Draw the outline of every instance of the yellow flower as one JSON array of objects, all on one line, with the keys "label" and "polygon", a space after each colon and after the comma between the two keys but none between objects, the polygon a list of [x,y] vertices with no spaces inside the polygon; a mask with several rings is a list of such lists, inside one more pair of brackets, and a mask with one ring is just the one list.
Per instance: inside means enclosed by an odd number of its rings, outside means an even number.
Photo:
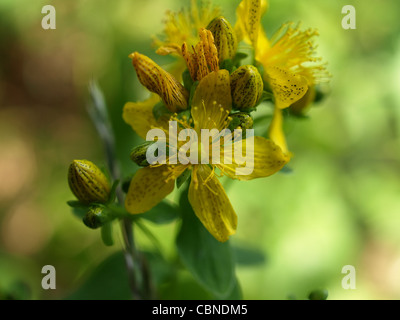
[{"label": "yellow flower", "polygon": [[181,49],[184,42],[190,47],[194,46],[197,42],[199,30],[206,27],[212,20],[220,15],[220,9],[212,6],[208,4],[206,5],[202,3],[200,9],[196,0],[191,0],[190,9],[183,10],[177,13],[167,12],[167,17],[165,22],[164,39],[155,38],[154,43],[158,48],[156,53],[162,55],[174,54],[180,56],[182,55]]},{"label": "yellow flower", "polygon": [[[199,164],[169,164],[167,160],[164,164],[153,165],[138,170],[131,182],[125,204],[126,210],[132,214],[145,213],[158,203],[166,196],[173,191],[175,179],[179,177],[185,170],[191,170],[191,180],[189,188],[189,201],[196,215],[210,233],[218,240],[222,242],[228,240],[229,236],[235,233],[237,225],[237,216],[222,186],[216,177],[216,168],[220,171],[222,175],[226,175],[234,179],[247,180],[271,175],[278,171],[288,162],[288,158],[274,142],[260,137],[254,137],[253,147],[250,146],[248,139],[237,141],[230,136],[229,142],[231,148],[220,147],[220,162],[214,163],[209,159],[209,164],[203,164],[204,160]],[[225,70],[218,70],[210,73],[201,80],[194,94],[191,109],[192,121],[180,121],[180,125],[185,128],[194,128],[195,132],[200,136],[203,129],[222,131],[228,127],[230,120],[229,116],[232,106],[229,71]],[[239,148],[244,158],[249,150],[248,145],[254,154],[254,170],[248,175],[243,174],[243,163],[238,163],[232,154]],[[209,146],[204,146],[202,142],[194,142],[200,157],[210,157],[212,152],[208,155],[204,155],[203,149],[213,149],[216,136],[212,136]],[[231,164],[221,161],[226,157],[233,159]],[[168,130],[166,130],[168,143],[172,137],[168,137]]]},{"label": "yellow flower", "polygon": [[286,108],[298,101],[307,93],[308,89],[320,82],[325,81],[329,78],[329,74],[326,72],[325,65],[321,63],[321,58],[315,57],[315,46],[312,39],[319,34],[316,31],[311,29],[300,31],[300,25],[295,26],[291,23],[283,25],[273,37],[269,41],[261,25],[261,17],[268,7],[268,2],[265,0],[242,0],[237,9],[237,22],[235,28],[239,40],[243,40],[252,45],[255,51],[255,59],[263,65],[265,71],[263,78],[270,86],[275,98],[275,108],[273,120],[270,129],[270,137],[286,152],[288,152],[284,135],[282,129],[282,109]]}]

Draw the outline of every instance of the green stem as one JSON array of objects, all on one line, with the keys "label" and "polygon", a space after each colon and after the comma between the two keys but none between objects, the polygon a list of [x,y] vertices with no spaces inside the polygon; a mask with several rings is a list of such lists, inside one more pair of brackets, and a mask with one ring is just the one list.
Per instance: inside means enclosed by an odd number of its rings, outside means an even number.
[{"label": "green stem", "polygon": [[[149,298],[149,291],[148,286],[150,275],[147,264],[143,260],[144,257],[140,254],[135,245],[133,224],[131,219],[127,218],[122,218],[121,222],[121,226],[124,244],[124,253],[126,266],[128,273],[129,284],[132,294],[133,299],[139,300]],[[115,143],[115,139],[109,118],[104,98],[100,90],[95,82],[91,82],[89,88],[92,98],[92,105],[87,109],[90,116],[104,145],[105,152],[110,173],[113,180],[120,179],[121,175],[119,163],[116,160]],[[120,205],[124,207],[124,195],[119,184],[116,190],[116,197]]]}]

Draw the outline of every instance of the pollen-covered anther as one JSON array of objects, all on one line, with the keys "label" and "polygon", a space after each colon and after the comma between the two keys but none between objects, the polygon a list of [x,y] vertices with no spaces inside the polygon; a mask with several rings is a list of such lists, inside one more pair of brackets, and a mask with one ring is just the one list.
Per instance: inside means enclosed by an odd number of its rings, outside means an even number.
[{"label": "pollen-covered anther", "polygon": [[128,56],[131,58],[139,80],[148,90],[159,95],[168,109],[173,112],[186,109],[189,95],[188,91],[169,73],[164,70],[152,60],[146,56],[136,52]]},{"label": "pollen-covered anther", "polygon": [[187,65],[190,74],[193,81],[199,81],[206,76],[211,72],[219,70],[219,65],[218,52],[216,46],[215,48],[214,39],[212,33],[208,30],[202,28],[199,33],[200,39],[196,46],[192,46],[192,52],[190,52],[187,44],[183,42],[182,49],[182,55]]}]

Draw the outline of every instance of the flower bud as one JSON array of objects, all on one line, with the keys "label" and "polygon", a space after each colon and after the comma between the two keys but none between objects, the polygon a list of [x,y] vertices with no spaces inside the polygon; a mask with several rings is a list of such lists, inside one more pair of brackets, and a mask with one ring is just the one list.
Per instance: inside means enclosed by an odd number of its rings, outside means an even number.
[{"label": "flower bud", "polygon": [[207,28],[207,29],[211,31],[213,35],[215,45],[218,51],[218,57],[220,62],[229,59],[233,59],[236,53],[237,47],[237,39],[236,34],[230,24],[224,17],[220,16],[211,21]]},{"label": "flower bud", "polygon": [[150,165],[147,160],[146,154],[148,149],[154,142],[150,141],[148,141],[132,149],[130,156],[131,160],[138,165],[142,167],[146,167]]},{"label": "flower bud", "polygon": [[251,108],[256,106],[262,95],[263,91],[263,81],[261,76],[256,67],[249,65],[240,67],[231,74],[231,89],[233,102],[234,106],[238,109],[244,109]]},{"label": "flower bud", "polygon": [[253,128],[253,119],[250,114],[249,114],[245,112],[238,112],[230,115],[231,120],[229,125],[229,129],[232,131],[236,129],[242,129],[244,130]]},{"label": "flower bud", "polygon": [[181,83],[180,83],[169,73],[164,70],[148,57],[136,52],[130,55],[132,61],[140,82],[150,91],[159,95],[168,109],[172,112],[178,112],[179,110],[183,110],[187,108],[187,103],[189,96],[188,92]]},{"label": "flower bud", "polygon": [[112,216],[109,211],[105,206],[101,205],[94,205],[92,206],[91,206],[86,214],[83,218],[83,223],[88,227],[92,229],[96,229],[102,226],[106,223],[112,220]]},{"label": "flower bud", "polygon": [[85,160],[74,160],[69,167],[68,178],[70,189],[80,202],[87,204],[95,202],[104,203],[108,201],[110,190],[110,185],[104,173],[92,162]]}]

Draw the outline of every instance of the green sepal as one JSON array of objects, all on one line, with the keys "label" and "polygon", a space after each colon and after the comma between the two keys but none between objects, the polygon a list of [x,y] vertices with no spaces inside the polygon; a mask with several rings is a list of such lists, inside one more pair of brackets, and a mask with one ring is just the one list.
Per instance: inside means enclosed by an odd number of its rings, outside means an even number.
[{"label": "green sepal", "polygon": [[72,208],[72,212],[77,218],[82,219],[86,214],[89,209],[90,206],[82,203],[80,201],[74,200],[69,200],[71,201],[67,201],[67,205],[71,207]]},{"label": "green sepal", "polygon": [[89,205],[81,203],[80,201],[74,200],[69,200],[68,202],[67,200],[67,205],[71,207],[72,208],[88,208],[89,206]]},{"label": "green sepal", "polygon": [[109,246],[115,245],[114,244],[113,233],[112,226],[112,222],[109,222],[107,223],[101,227],[101,237],[104,244],[104,245]]}]

